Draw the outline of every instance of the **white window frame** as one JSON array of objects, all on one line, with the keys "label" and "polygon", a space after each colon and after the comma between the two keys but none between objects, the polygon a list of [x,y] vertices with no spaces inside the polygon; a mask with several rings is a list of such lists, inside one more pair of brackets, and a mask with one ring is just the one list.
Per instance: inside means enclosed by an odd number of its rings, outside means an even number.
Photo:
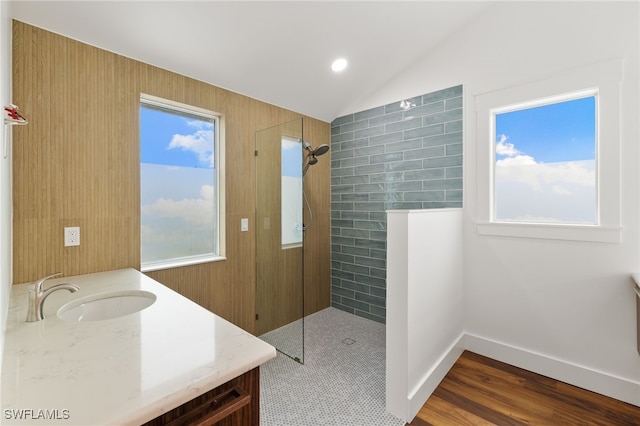
[{"label": "white window frame", "polygon": [[[595,64],[542,80],[523,84],[486,93],[475,96],[477,155],[476,159],[477,177],[476,197],[477,205],[477,232],[482,235],[617,243],[621,242],[620,118],[621,86],[623,78],[623,60],[615,60]],[[597,210],[598,224],[571,224],[503,222],[495,221],[494,206],[495,131],[494,126],[494,112],[507,109],[511,106],[538,102],[551,99],[569,99],[580,93],[597,93],[597,132],[596,141]]]},{"label": "white window frame", "polygon": [[189,114],[215,118],[214,134],[214,141],[215,181],[217,185],[215,189],[217,211],[216,216],[217,222],[215,226],[217,230],[217,253],[189,256],[149,262],[141,263],[140,270],[144,272],[167,269],[217,261],[226,260],[226,254],[225,188],[225,150],[224,115],[208,110],[151,95],[140,93],[140,99],[139,108],[144,104],[157,106],[172,109],[178,112],[182,111]]}]

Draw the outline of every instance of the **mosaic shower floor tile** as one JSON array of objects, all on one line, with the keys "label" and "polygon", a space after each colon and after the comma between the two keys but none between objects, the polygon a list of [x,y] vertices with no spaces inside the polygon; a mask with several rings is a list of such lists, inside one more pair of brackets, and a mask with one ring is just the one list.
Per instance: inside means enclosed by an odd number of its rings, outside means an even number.
[{"label": "mosaic shower floor tile", "polygon": [[[304,318],[305,343],[304,365],[279,352],[276,357],[261,366],[261,391],[260,424],[264,426],[308,426],[325,425],[348,426],[404,426],[404,422],[385,411],[385,325],[350,314],[334,308],[328,308]],[[271,335],[271,341],[278,341],[277,337]]]}]

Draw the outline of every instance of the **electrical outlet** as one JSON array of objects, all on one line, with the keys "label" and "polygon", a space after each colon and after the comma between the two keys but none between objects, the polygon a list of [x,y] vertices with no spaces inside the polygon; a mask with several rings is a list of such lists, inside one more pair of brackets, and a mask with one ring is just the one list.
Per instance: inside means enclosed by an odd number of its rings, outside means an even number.
[{"label": "electrical outlet", "polygon": [[64,227],[64,247],[73,246],[80,246],[80,227]]}]

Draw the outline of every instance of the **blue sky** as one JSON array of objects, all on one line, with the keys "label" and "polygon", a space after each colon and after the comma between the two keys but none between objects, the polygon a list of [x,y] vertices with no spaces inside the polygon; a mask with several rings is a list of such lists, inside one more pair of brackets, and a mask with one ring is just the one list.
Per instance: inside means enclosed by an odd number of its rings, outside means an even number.
[{"label": "blue sky", "polygon": [[141,136],[141,163],[172,165],[186,167],[198,167],[213,168],[213,125],[204,121],[143,106],[140,110],[140,120]]},{"label": "blue sky", "polygon": [[595,96],[585,98],[506,113],[496,114],[496,134],[499,140],[500,135],[507,135],[509,143],[515,146],[519,152],[530,156],[541,162],[546,163],[595,159]]},{"label": "blue sky", "polygon": [[495,219],[507,221],[597,224],[596,131],[596,100],[594,96],[559,103],[497,114],[495,118],[495,166],[494,173],[495,195]]},{"label": "blue sky", "polygon": [[284,138],[283,137],[282,142],[281,158],[282,176],[298,177],[302,176],[303,159],[302,154],[302,142],[297,140]]}]

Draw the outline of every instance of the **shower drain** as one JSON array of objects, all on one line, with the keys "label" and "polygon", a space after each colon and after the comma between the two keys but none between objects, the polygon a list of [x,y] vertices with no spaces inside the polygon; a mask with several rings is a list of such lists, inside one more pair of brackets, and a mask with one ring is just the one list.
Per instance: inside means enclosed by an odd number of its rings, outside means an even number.
[{"label": "shower drain", "polygon": [[351,345],[356,342],[354,339],[348,338],[346,338],[341,342],[346,345]]}]

